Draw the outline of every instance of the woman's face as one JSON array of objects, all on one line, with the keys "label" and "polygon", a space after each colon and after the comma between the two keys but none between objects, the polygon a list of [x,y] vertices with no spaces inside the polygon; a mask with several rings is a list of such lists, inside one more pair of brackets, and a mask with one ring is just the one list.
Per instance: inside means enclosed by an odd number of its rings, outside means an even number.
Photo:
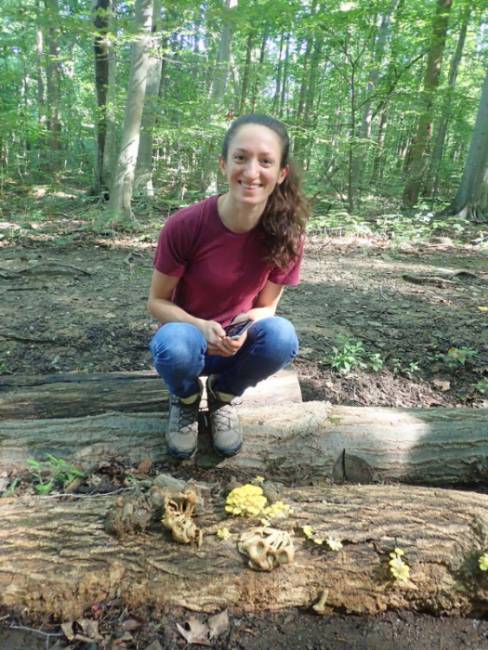
[{"label": "woman's face", "polygon": [[239,128],[230,142],[228,151],[227,160],[221,159],[220,164],[222,171],[226,174],[229,186],[229,193],[234,200],[240,203],[252,206],[265,205],[268,198],[276,186],[282,182],[287,175],[288,167],[281,168],[282,146],[279,136],[271,129],[265,126],[256,124],[246,124]]}]

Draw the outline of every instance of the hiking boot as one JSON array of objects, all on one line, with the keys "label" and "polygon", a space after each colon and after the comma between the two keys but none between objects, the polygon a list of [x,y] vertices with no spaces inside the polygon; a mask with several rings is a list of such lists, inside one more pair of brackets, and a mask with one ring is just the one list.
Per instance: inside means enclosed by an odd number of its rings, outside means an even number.
[{"label": "hiking boot", "polygon": [[198,417],[202,386],[199,380],[200,393],[184,398],[180,398],[176,395],[170,394],[169,401],[169,413],[166,440],[168,452],[171,456],[180,460],[190,459],[194,454],[197,448],[198,426]]},{"label": "hiking boot", "polygon": [[210,375],[207,381],[207,395],[211,430],[214,449],[220,454],[224,456],[232,456],[238,453],[241,449],[243,440],[242,435],[242,431],[236,406],[241,401],[233,395],[217,391],[213,392],[212,385],[217,377]]}]

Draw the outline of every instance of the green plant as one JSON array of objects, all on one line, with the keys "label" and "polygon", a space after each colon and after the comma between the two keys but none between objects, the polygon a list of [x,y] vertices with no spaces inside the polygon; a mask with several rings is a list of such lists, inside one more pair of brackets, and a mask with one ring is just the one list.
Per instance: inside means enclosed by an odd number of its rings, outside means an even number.
[{"label": "green plant", "polygon": [[374,372],[378,372],[382,369],[384,365],[384,361],[379,353],[374,353],[370,354],[368,359],[369,363],[370,366],[373,371]]},{"label": "green plant", "polygon": [[67,462],[63,459],[50,454],[48,454],[45,461],[38,461],[34,459],[28,459],[26,463],[36,482],[34,488],[37,494],[42,495],[48,494],[56,487],[63,488],[76,478],[83,478],[86,474],[73,465]]},{"label": "green plant", "polygon": [[488,378],[483,378],[473,386],[479,393],[483,394],[488,394]]},{"label": "green plant", "polygon": [[470,361],[479,353],[475,350],[468,347],[460,347],[462,348],[451,347],[446,354],[440,356],[439,358],[450,368],[464,367],[466,363]]},{"label": "green plant", "polygon": [[369,353],[365,350],[362,342],[347,336],[339,335],[337,338],[337,345],[332,347],[332,354],[326,359],[331,368],[343,374],[347,374],[351,370],[358,368],[365,368],[369,367],[374,372],[378,372],[384,367],[384,361],[379,353]]},{"label": "green plant", "polygon": [[5,497],[10,497],[14,495],[17,488],[20,482],[20,480],[16,478],[12,482],[4,492],[2,496]]},{"label": "green plant", "polygon": [[362,342],[340,334],[337,338],[337,343],[338,347],[333,346],[332,351],[328,361],[332,369],[336,370],[343,374],[347,374],[351,370],[355,368],[364,368],[366,365],[363,360],[365,354],[365,350]]}]

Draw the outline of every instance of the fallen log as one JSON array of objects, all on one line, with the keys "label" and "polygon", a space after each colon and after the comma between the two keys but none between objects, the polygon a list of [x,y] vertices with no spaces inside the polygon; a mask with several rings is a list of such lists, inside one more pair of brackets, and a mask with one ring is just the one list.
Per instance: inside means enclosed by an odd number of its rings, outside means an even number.
[{"label": "fallen log", "polygon": [[[168,412],[168,392],[160,378],[153,372],[85,373],[58,374],[43,376],[13,376],[0,379],[0,419],[14,419],[79,417],[104,413],[110,411],[133,413],[140,412]],[[275,402],[301,402],[302,398],[297,376],[293,369],[285,369],[245,392],[244,401],[250,404],[264,404],[271,400]]]},{"label": "fallen log", "polygon": [[[236,457],[224,460],[212,454],[208,434],[201,432],[196,460],[198,464],[240,469],[277,478],[282,477],[303,480],[320,477],[341,481],[345,480],[362,482],[389,481],[437,485],[470,484],[488,480],[488,409],[409,409],[332,406],[322,402],[307,402],[302,404],[279,404],[267,406],[242,406],[240,412],[244,435],[244,447]],[[164,436],[166,421],[160,414],[121,414],[114,413],[82,418],[31,420],[5,420],[0,423],[0,470],[9,471],[24,468],[27,458],[41,458],[48,452],[89,468],[101,460],[113,460],[136,463],[145,458],[158,462],[167,460]]]},{"label": "fallen log", "polygon": [[[437,614],[484,616],[488,611],[488,576],[479,569],[479,556],[488,549],[488,495],[401,486],[327,486],[284,489],[280,498],[293,508],[293,514],[278,527],[294,530],[295,561],[265,574],[248,569],[245,558],[235,550],[239,534],[254,524],[247,519],[226,517],[222,499],[208,503],[203,514],[194,520],[205,534],[202,547],[175,544],[161,525],[155,522],[148,532],[120,540],[105,533],[103,525],[104,515],[117,496],[63,500],[47,497],[25,497],[0,499],[0,604],[35,617],[53,616],[60,621],[77,618],[91,605],[117,597],[130,609],[143,604],[154,608],[174,605],[200,611],[214,611],[229,607],[252,612],[296,606],[309,607],[322,596],[327,608],[372,614],[396,607]],[[400,547],[411,572],[408,581],[399,582],[392,577],[388,564],[393,548]],[[321,538],[331,536],[342,541],[343,548],[336,553],[305,538],[301,527],[310,524]],[[214,534],[224,523],[232,536],[223,542]]]}]

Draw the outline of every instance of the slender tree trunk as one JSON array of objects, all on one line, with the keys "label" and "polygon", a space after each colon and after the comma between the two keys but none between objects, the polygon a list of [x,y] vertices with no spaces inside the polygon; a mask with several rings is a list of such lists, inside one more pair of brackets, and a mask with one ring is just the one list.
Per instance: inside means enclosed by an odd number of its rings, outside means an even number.
[{"label": "slender tree trunk", "polygon": [[488,68],[484,82],[476,121],[464,169],[462,180],[456,196],[447,211],[450,214],[457,214],[475,220],[488,218]]},{"label": "slender tree trunk", "polygon": [[264,61],[266,49],[266,45],[268,36],[266,32],[265,32],[262,39],[259,58],[258,65],[253,86],[251,102],[251,111],[254,112],[256,107],[257,97],[260,80],[261,73]]},{"label": "slender tree trunk", "polygon": [[103,163],[107,126],[107,119],[106,115],[107,105],[107,95],[109,80],[109,62],[108,55],[109,43],[108,34],[109,26],[110,0],[94,0],[94,25],[95,29],[94,44],[95,80],[97,106],[96,121],[96,158],[94,192],[98,195],[108,190],[103,183]]},{"label": "slender tree trunk", "polygon": [[45,86],[43,65],[42,65],[44,57],[44,35],[40,18],[40,13],[39,0],[37,0],[36,5],[37,17],[39,23],[36,30],[36,70],[37,90],[38,112],[38,118],[39,124],[43,129],[46,125],[46,90]]},{"label": "slender tree trunk", "polygon": [[291,35],[288,33],[285,40],[285,58],[284,62],[281,88],[281,92],[279,110],[279,116],[281,119],[284,115],[286,99],[286,94],[288,83],[289,63],[290,45],[290,41]]},{"label": "slender tree trunk", "polygon": [[431,45],[428,56],[421,100],[422,107],[417,126],[416,133],[411,148],[409,175],[403,194],[403,201],[405,206],[412,207],[417,201],[427,168],[427,159],[432,129],[432,119],[435,95],[439,82],[441,67],[448,27],[449,15],[453,0],[437,0],[436,11],[433,22],[433,32]]},{"label": "slender tree trunk", "polygon": [[381,179],[383,175],[384,165],[384,145],[387,123],[387,112],[386,107],[383,107],[379,119],[378,130],[376,136],[376,152],[373,163],[373,167],[371,181],[375,182]]},{"label": "slender tree trunk", "polygon": [[283,50],[285,38],[283,31],[280,37],[279,53],[278,58],[278,62],[276,70],[276,82],[272,105],[272,113],[277,115],[279,111],[281,92],[281,83],[283,68],[284,67],[283,60]]},{"label": "slender tree trunk", "polygon": [[392,17],[398,6],[400,0],[392,0],[386,12],[382,17],[374,49],[373,60],[373,67],[370,71],[365,93],[367,98],[363,108],[361,124],[359,130],[359,137],[360,141],[354,153],[353,164],[353,170],[354,184],[361,191],[363,174],[366,166],[365,163],[369,157],[371,132],[373,117],[373,104],[372,97],[380,78],[380,73],[384,60],[386,44],[391,34]]},{"label": "slender tree trunk", "polygon": [[160,0],[154,0],[153,38],[150,47],[146,92],[142,118],[141,135],[136,171],[135,188],[149,198],[154,198],[153,173],[153,133],[158,113],[162,63],[161,52],[161,21],[160,17],[161,7]]},{"label": "slender tree trunk", "polygon": [[252,57],[252,51],[254,39],[254,35],[251,31],[248,35],[246,47],[246,58],[244,68],[244,72],[242,76],[242,82],[241,95],[238,112],[241,116],[245,111],[246,106],[248,98],[248,91],[251,71]]},{"label": "slender tree trunk", "polygon": [[[49,133],[49,147],[55,152],[61,150],[61,109],[60,105],[61,101],[61,68],[59,60],[60,53],[59,46],[59,27],[61,20],[59,15],[58,0],[43,0],[47,14],[47,22],[48,26],[46,35],[47,49],[47,64],[46,68],[47,88],[47,126]],[[60,160],[51,158],[50,162],[56,167],[59,165]]]},{"label": "slender tree trunk", "polygon": [[224,0],[224,15],[221,39],[219,45],[216,64],[211,94],[211,101],[216,104],[223,104],[224,96],[227,84],[229,69],[231,45],[233,29],[232,23],[230,19],[229,14],[237,4],[237,0]]},{"label": "slender tree trunk", "polygon": [[138,35],[133,45],[131,66],[121,146],[117,166],[117,170],[110,198],[110,206],[109,219],[111,223],[125,223],[133,221],[133,214],[131,205],[136,164],[139,147],[141,122],[146,89],[149,61],[149,49],[152,41],[151,34],[153,19],[153,0],[137,0],[136,7],[136,23],[138,30]]},{"label": "slender tree trunk", "polygon": [[451,60],[448,78],[448,87],[442,105],[441,113],[431,157],[429,172],[424,189],[424,193],[428,196],[434,192],[434,200],[438,189],[439,173],[447,130],[451,112],[451,106],[456,83],[459,66],[462,57],[471,11],[471,5],[466,3],[464,14],[455,52]]},{"label": "slender tree trunk", "polygon": [[116,4],[117,0],[110,0],[111,6],[111,10],[109,13],[109,32],[111,36],[107,44],[108,52],[108,84],[105,114],[106,118],[106,130],[104,150],[102,165],[102,186],[108,188],[112,188],[114,177],[114,172],[117,162],[118,131],[116,119],[117,79],[116,47],[115,34],[117,33],[116,24]]}]

